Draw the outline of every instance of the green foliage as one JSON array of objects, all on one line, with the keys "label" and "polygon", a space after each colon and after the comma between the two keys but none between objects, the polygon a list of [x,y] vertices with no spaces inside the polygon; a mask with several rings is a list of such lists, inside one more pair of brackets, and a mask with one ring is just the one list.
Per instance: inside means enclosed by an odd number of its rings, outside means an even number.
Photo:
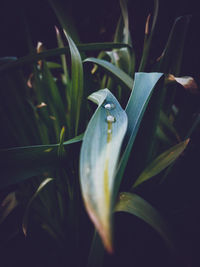
[{"label": "green foliage", "polygon": [[[4,190],[13,185],[16,191],[6,197],[2,203],[7,203],[11,197],[13,202],[5,207],[0,219],[3,222],[17,205],[24,207],[23,231],[28,236],[32,221],[37,223],[55,239],[59,248],[68,248],[68,256],[71,260],[74,252],[77,256],[83,246],[84,233],[87,232],[86,255],[83,266],[103,266],[104,249],[111,254],[114,250],[114,212],[128,212],[140,218],[156,230],[172,249],[175,245],[167,225],[160,214],[148,202],[148,196],[144,199],[131,191],[138,191],[146,185],[145,181],[149,180],[149,187],[159,186],[164,170],[169,167],[163,176],[168,178],[176,162],[186,148],[189,140],[181,141],[179,131],[176,127],[179,117],[174,111],[174,94],[169,94],[166,74],[171,73],[177,76],[180,71],[184,42],[190,17],[184,17],[177,19],[171,31],[169,39],[159,62],[155,62],[150,73],[143,72],[148,67],[150,51],[153,44],[153,36],[158,14],[159,1],[154,0],[154,11],[151,29],[149,29],[149,16],[146,25],[143,50],[138,71],[129,28],[127,1],[120,0],[122,14],[118,22],[113,42],[103,43],[77,44],[79,37],[71,19],[67,20],[64,11],[57,1],[49,0],[64,30],[61,32],[56,28],[58,48],[45,51],[40,43],[37,52],[22,58],[5,58],[0,60],[0,84],[3,88],[0,92],[0,107],[2,131],[0,182],[0,189]],[[87,57],[87,51],[101,51],[97,57]],[[99,106],[93,113],[93,106],[86,98],[87,97]],[[29,78],[23,72],[25,66],[30,66]],[[199,123],[199,117],[192,126],[192,132]],[[83,205],[94,226],[89,223]],[[74,263],[77,267],[80,259],[76,257]],[[94,229],[93,241],[90,245],[91,234]],[[181,49],[178,44],[179,39],[182,43]],[[155,176],[160,179],[157,183]]]}]

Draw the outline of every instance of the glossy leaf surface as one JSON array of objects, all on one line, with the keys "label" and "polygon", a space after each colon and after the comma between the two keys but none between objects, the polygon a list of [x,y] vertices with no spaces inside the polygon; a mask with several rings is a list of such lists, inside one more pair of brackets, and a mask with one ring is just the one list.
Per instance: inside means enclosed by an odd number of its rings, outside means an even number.
[{"label": "glossy leaf surface", "polygon": [[112,252],[112,211],[113,189],[114,184],[116,167],[121,145],[127,128],[127,117],[125,112],[121,107],[116,98],[112,95],[108,89],[103,89],[92,94],[89,99],[98,104],[98,108],[91,119],[86,130],[83,140],[80,157],[80,177],[82,193],[85,205],[88,213],[103,241],[105,247],[107,251]]}]

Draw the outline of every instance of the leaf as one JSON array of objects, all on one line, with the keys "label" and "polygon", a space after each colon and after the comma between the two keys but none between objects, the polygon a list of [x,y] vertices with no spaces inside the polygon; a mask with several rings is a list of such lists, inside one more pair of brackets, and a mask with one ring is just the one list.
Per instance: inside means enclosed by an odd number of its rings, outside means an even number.
[{"label": "leaf", "polygon": [[[135,55],[133,49],[127,48],[129,47],[125,47],[120,49],[116,49],[110,52],[112,55],[112,63],[128,74],[132,76],[134,72],[135,64]],[[129,44],[132,48],[132,43],[129,30],[129,25],[128,10],[126,0],[120,0],[120,4],[122,15],[119,20],[118,23],[115,33],[114,40],[116,42],[120,42]]]},{"label": "leaf", "polygon": [[12,211],[18,204],[18,202],[16,198],[16,193],[14,192],[12,192],[8,194],[3,200],[0,207],[0,225]]},{"label": "leaf", "polygon": [[64,104],[57,85],[52,74],[47,66],[46,62],[44,61],[43,60],[42,75],[42,79],[44,87],[46,87],[42,89],[45,90],[46,95],[48,98],[48,104],[51,108],[52,112],[52,115],[55,116],[57,123],[57,131],[60,132],[60,126],[61,126],[65,125],[66,121],[65,113],[65,109]]},{"label": "leaf", "polygon": [[[69,47],[65,46],[67,47],[61,48],[50,49],[40,53],[33,53],[27,56],[19,58],[20,59],[14,58],[3,58],[0,62],[0,72],[21,67],[25,66],[24,65],[39,61],[40,60],[69,53]],[[95,43],[77,44],[77,46],[78,50],[82,52],[87,51],[98,51],[111,49],[115,48],[130,47],[130,45],[122,43],[118,43],[107,42],[103,43]]]},{"label": "leaf", "polygon": [[174,82],[174,81],[178,83],[184,87],[185,89],[191,93],[195,94],[199,94],[199,92],[197,84],[194,79],[194,78],[190,76],[176,77],[174,75],[170,74],[168,76],[168,80],[172,82]]},{"label": "leaf", "polygon": [[145,181],[146,181],[158,174],[172,163],[180,156],[187,146],[189,141],[189,139],[187,139],[187,140],[176,145],[172,147],[158,156],[158,157],[149,164],[141,174],[135,182],[132,188],[134,188],[136,187]]},{"label": "leaf", "polygon": [[104,60],[93,58],[88,58],[83,61],[84,63],[88,62],[96,64],[101,67],[109,74],[119,81],[122,84],[126,86],[130,89],[132,89],[133,85],[133,79],[123,71],[120,69],[116,67],[111,63]]},{"label": "leaf", "polygon": [[35,199],[41,191],[49,182],[53,180],[53,178],[46,178],[39,186],[37,190],[34,194],[29,201],[24,214],[22,226],[23,231],[25,236],[27,235],[27,231],[28,217],[31,205]]},{"label": "leaf", "polygon": [[65,32],[64,32],[66,37],[69,44],[70,51],[71,57],[71,82],[72,82],[70,94],[71,103],[70,105],[71,109],[70,112],[71,114],[70,119],[71,119],[70,123],[70,127],[74,127],[72,133],[76,135],[77,135],[79,126],[80,115],[83,98],[83,71],[82,60],[78,50],[75,44],[69,35]]},{"label": "leaf", "polygon": [[154,0],[154,6],[153,19],[152,24],[150,32],[149,29],[150,13],[148,16],[146,21],[145,32],[144,44],[142,56],[139,68],[139,72],[144,71],[146,66],[149,55],[149,52],[151,47],[152,39],[154,32],[157,19],[158,15],[159,5],[159,0]]},{"label": "leaf", "polygon": [[178,17],[175,21],[170,33],[167,43],[163,52],[161,56],[157,59],[158,63],[157,64],[154,68],[154,71],[158,71],[175,75],[179,75],[182,61],[185,40],[191,17],[192,16],[188,15],[186,16]]},{"label": "leaf", "polygon": [[179,134],[178,133],[174,127],[172,123],[166,114],[161,110],[160,114],[160,118],[159,120],[161,121],[159,121],[161,125],[165,127],[172,135],[174,135],[179,142],[181,141],[180,138]]},{"label": "leaf", "polygon": [[119,199],[115,207],[115,212],[127,212],[135,216],[136,216],[145,222],[149,225],[156,231],[159,233],[159,234],[164,240],[169,247],[170,249],[174,250],[174,242],[171,236],[171,234],[166,223],[155,208],[150,205],[149,203],[139,196],[138,195],[125,192],[121,192],[123,193],[120,193]]},{"label": "leaf", "polygon": [[61,64],[55,63],[57,62],[53,62],[47,61],[49,62],[45,62],[47,63],[47,67],[50,69],[58,69],[62,68]]},{"label": "leaf", "polygon": [[98,234],[95,229],[94,233],[89,254],[88,259],[87,267],[101,267],[103,266],[104,254],[105,251],[101,240],[99,234]]},{"label": "leaf", "polygon": [[98,104],[98,108],[91,119],[86,130],[83,140],[80,156],[80,175],[81,189],[86,209],[91,219],[100,235],[106,249],[110,254],[113,250],[112,245],[112,213],[113,189],[115,177],[115,173],[121,145],[127,128],[127,117],[125,112],[121,107],[116,98],[112,95],[108,89],[103,89],[90,95],[89,99]]},{"label": "leaf", "polygon": [[60,135],[60,142],[58,148],[58,157],[60,157],[62,159],[64,157],[65,153],[64,145],[65,131],[65,127],[62,127]]},{"label": "leaf", "polygon": [[[7,186],[19,183],[30,177],[38,175],[48,171],[54,170],[58,166],[59,162],[58,151],[59,144],[52,145],[44,145],[21,147],[0,150],[0,156],[1,160],[0,165],[0,189],[7,187]],[[83,134],[78,136],[63,143],[64,147],[69,146],[67,145],[71,144],[82,141]]]},{"label": "leaf", "polygon": [[115,187],[115,196],[117,196],[120,185],[127,163],[139,128],[140,124],[149,101],[154,88],[158,81],[163,75],[162,73],[136,73],[135,76],[133,89],[126,108],[126,112],[128,117],[128,126],[125,138],[125,148],[121,159],[119,165],[117,172],[117,175]]},{"label": "leaf", "polygon": [[[63,76],[62,77],[64,84],[68,84],[67,83],[69,79],[69,76],[67,68],[67,64],[66,57],[65,55],[61,55],[61,59],[63,72]],[[59,48],[63,48],[64,46],[64,44],[60,33],[57,27],[55,27],[57,40],[58,46]]]}]

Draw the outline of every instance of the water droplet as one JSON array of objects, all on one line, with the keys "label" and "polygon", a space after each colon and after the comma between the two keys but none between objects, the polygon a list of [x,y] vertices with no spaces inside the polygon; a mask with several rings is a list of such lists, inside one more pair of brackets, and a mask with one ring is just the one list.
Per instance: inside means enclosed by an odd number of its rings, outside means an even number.
[{"label": "water droplet", "polygon": [[110,129],[108,129],[107,133],[110,134],[112,133],[112,130]]},{"label": "water droplet", "polygon": [[114,109],[115,107],[116,106],[112,103],[106,103],[104,106],[105,109],[110,110]]},{"label": "water droplet", "polygon": [[110,115],[108,115],[106,119],[107,122],[110,123],[114,123],[116,120],[114,116]]}]

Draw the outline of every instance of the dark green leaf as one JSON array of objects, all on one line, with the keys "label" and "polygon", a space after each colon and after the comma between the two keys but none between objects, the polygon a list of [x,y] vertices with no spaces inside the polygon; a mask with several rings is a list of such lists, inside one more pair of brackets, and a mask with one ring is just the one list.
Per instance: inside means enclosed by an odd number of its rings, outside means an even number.
[{"label": "dark green leaf", "polygon": [[187,140],[176,145],[164,152],[160,155],[147,166],[135,182],[132,188],[134,188],[139,185],[145,181],[146,181],[158,174],[176,160],[182,153],[185,149],[188,144],[189,140],[188,138]]},{"label": "dark green leaf", "polygon": [[115,210],[117,212],[127,212],[139,218],[144,221],[149,225],[156,231],[157,231],[164,240],[169,247],[170,249],[174,250],[174,242],[172,239],[171,234],[166,223],[155,208],[150,205],[149,203],[139,196],[138,195],[125,192],[121,192],[123,193],[120,193],[119,199],[116,205]]},{"label": "dark green leaf", "polygon": [[[1,160],[0,165],[0,189],[6,187],[10,185],[19,183],[26,179],[37,175],[41,175],[42,173],[51,171],[55,169],[59,164],[59,160],[57,152],[59,144],[49,145],[31,146],[14,148],[8,149],[0,150],[0,156]],[[70,144],[76,143],[81,141],[83,137],[83,133],[82,135],[76,137],[63,143],[64,147]]]}]

